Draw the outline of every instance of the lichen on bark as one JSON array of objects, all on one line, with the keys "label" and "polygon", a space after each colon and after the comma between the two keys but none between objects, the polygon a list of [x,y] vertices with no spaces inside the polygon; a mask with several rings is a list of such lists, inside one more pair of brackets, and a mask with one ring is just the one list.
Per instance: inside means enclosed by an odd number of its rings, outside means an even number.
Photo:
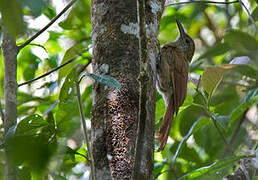
[{"label": "lichen on bark", "polygon": [[[93,89],[92,127],[91,140],[92,147],[97,179],[130,179],[132,176],[134,161],[134,151],[137,132],[139,96],[139,85],[137,80],[139,73],[138,39],[134,25],[137,25],[136,0],[127,0],[123,1],[113,0],[91,0],[93,57],[93,73],[102,73],[100,67],[104,64],[109,67],[107,74],[117,79],[120,83],[122,87],[120,91],[114,88],[105,88],[103,84],[95,83]],[[149,88],[148,93],[148,103],[149,110],[147,115],[149,122],[146,133],[146,146],[144,150],[145,154],[143,166],[146,168],[144,175],[152,178],[153,162],[154,126],[155,106],[155,91],[154,82],[155,78],[151,78],[148,84]],[[157,2],[161,3],[161,1],[156,0],[155,9],[155,13],[151,13],[152,7],[148,5],[148,20],[147,24],[151,24],[149,31],[148,47],[152,54],[148,54],[148,57],[152,57],[153,62],[157,54],[156,45],[158,27],[161,11],[157,13]],[[149,71],[153,72],[149,65]],[[154,35],[154,28],[157,28]]]}]

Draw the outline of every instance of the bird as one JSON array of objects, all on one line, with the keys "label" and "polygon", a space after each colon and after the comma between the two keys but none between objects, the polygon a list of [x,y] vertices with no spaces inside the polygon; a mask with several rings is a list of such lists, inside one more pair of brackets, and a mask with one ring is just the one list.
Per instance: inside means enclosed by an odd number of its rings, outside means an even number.
[{"label": "bird", "polygon": [[187,91],[188,71],[190,63],[194,54],[195,49],[195,45],[193,40],[185,31],[182,25],[178,19],[176,19],[176,23],[179,31],[179,35],[175,41],[164,44],[161,48],[161,53],[160,57],[157,61],[156,68],[157,66],[156,86],[157,90],[162,96],[165,102],[166,109],[160,128],[158,132],[158,139],[160,146],[157,152],[163,151],[167,141],[174,116],[178,114],[179,107],[183,104]]}]

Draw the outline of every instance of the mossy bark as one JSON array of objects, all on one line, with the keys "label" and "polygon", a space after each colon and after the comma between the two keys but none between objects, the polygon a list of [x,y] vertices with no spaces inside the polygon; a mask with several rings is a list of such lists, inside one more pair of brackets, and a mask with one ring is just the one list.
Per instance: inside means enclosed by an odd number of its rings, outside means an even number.
[{"label": "mossy bark", "polygon": [[[122,1],[114,0],[91,0],[92,26],[93,58],[93,72],[99,74],[105,73],[115,78],[120,82],[122,87],[120,91],[114,88],[109,88],[99,83],[95,83],[93,89],[93,97],[91,142],[92,146],[94,160],[96,179],[131,179],[134,165],[135,143],[137,135],[137,131],[139,103],[139,84],[137,79],[139,75],[138,30],[136,0],[126,0]],[[152,179],[153,173],[154,132],[155,108],[155,62],[158,57],[157,38],[158,34],[159,22],[163,9],[163,3],[158,0],[149,0],[146,4],[147,41],[148,59],[149,65],[148,70],[152,78],[148,80],[147,120],[144,141],[146,142],[142,152],[141,173],[145,179]]]}]

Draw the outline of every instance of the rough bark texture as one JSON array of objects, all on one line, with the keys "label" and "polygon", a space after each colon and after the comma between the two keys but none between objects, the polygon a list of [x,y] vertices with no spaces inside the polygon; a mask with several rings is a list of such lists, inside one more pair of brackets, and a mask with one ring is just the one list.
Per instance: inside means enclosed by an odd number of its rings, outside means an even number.
[{"label": "rough bark texture", "polygon": [[[18,51],[15,41],[11,38],[5,33],[4,32],[2,46],[4,61],[4,92],[5,102],[4,127],[5,135],[11,127],[16,124],[17,112],[17,105],[16,101],[17,97],[17,84],[16,80],[17,68],[17,60],[16,58]],[[12,165],[10,161],[8,150],[6,147],[5,152],[6,156],[5,173],[6,180],[13,180],[17,179],[15,169]]]},{"label": "rough bark texture", "polygon": [[[126,0],[122,1],[114,0],[91,0],[92,24],[93,58],[93,72],[101,74],[105,73],[115,78],[120,82],[122,87],[120,91],[113,88],[108,88],[101,84],[95,83],[93,90],[92,124],[91,141],[96,172],[96,179],[131,179],[134,162],[134,154],[135,142],[137,134],[139,95],[139,85],[137,80],[139,73],[138,36],[138,31],[136,7],[136,0]],[[148,56],[150,63],[149,69],[152,77],[148,83],[149,87],[147,104],[148,108],[147,113],[147,121],[144,141],[146,142],[142,152],[141,173],[145,179],[152,179],[153,163],[155,103],[155,85],[152,67],[155,72],[155,64],[157,56],[157,40],[159,21],[163,7],[162,2],[157,0],[147,1],[147,20]]]}]

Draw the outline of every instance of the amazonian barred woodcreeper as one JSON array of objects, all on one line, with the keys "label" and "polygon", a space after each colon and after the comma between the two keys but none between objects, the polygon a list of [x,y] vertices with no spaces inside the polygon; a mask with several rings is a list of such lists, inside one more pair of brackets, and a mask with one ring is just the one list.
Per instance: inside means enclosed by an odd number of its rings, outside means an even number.
[{"label": "amazonian barred woodcreeper", "polygon": [[166,144],[169,134],[170,129],[172,124],[174,114],[177,115],[179,108],[183,103],[186,96],[188,76],[188,67],[194,54],[195,48],[194,42],[190,36],[186,34],[181,23],[177,19],[176,22],[180,33],[176,41],[166,44],[161,47],[161,58],[157,62],[157,81],[156,86],[158,91],[162,96],[165,102],[166,106],[166,111],[161,124],[158,134],[158,140],[160,144],[158,151],[162,151]]}]

